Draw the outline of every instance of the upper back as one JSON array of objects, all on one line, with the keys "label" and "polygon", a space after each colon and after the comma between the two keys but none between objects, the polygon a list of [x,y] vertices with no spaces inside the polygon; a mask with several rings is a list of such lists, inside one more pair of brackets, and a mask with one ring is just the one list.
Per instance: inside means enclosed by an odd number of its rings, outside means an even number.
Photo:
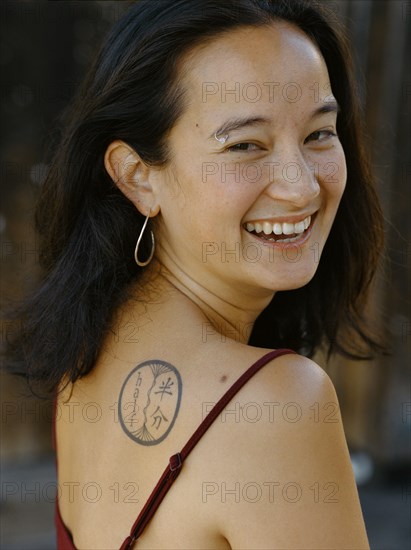
[{"label": "upper back", "polygon": [[[268,351],[227,340],[199,342],[194,339],[198,328],[191,318],[192,330],[181,333],[158,329],[155,318],[144,331],[139,328],[137,341],[124,341],[120,332],[110,335],[92,373],[61,393],[56,424],[59,461],[60,509],[64,521],[73,534],[77,548],[119,548],[167,464],[169,457],[182,448],[214,404],[248,367]],[[317,479],[319,471],[335,449],[340,449],[346,465],[346,450],[341,428],[335,429],[335,424],[310,423],[309,415],[318,412],[327,400],[336,404],[335,394],[325,373],[315,364],[300,356],[290,355],[281,357],[265,366],[239,392],[202,438],[185,463],[184,468],[137,544],[139,548],[209,548],[222,549],[244,545],[244,514],[256,519],[253,524],[256,532],[247,525],[248,543],[260,548],[275,536],[285,547],[296,548],[298,540],[285,536],[287,523],[279,522],[275,531],[261,531],[261,526],[274,517],[296,511],[287,500],[279,499],[274,509],[270,500],[275,489],[295,480],[306,484],[305,493],[310,494],[309,486],[317,482],[322,486],[333,479]],[[149,361],[156,365],[166,364],[172,367],[160,385],[164,391],[151,395],[153,407],[146,385],[144,406],[138,403],[140,417],[145,417],[149,432],[155,437],[157,427],[163,434],[162,425],[174,423],[164,439],[144,444],[142,437],[134,437],[124,420],[127,410],[133,411],[133,390],[145,388],[137,385],[138,373],[151,368],[142,364]],[[320,448],[325,435],[334,442],[334,450],[325,449],[319,460],[315,480],[307,469],[302,468],[301,458],[314,447]],[[118,406],[123,387],[130,390],[123,408]],[[166,409],[167,398],[179,403],[178,407]],[[350,486],[348,502],[352,501],[353,486]],[[285,539],[293,541],[294,546],[286,546]],[[182,382],[179,390],[175,371]],[[316,465],[315,456],[307,464]],[[334,418],[340,420],[336,408]]]}]

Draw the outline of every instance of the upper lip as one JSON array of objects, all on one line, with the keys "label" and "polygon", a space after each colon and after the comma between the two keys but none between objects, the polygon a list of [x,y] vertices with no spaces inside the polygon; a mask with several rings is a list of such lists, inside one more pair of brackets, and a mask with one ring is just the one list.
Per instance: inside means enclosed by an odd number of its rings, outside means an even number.
[{"label": "upper lip", "polygon": [[248,223],[261,223],[268,222],[272,224],[277,223],[292,223],[294,224],[302,221],[309,216],[313,217],[318,211],[309,212],[292,216],[282,216],[274,218],[257,218],[244,221],[244,225]]}]

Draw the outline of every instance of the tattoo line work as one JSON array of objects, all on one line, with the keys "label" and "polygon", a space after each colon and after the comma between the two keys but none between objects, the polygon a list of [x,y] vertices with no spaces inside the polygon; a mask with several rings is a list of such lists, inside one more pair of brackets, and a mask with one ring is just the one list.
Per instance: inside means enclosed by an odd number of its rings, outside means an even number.
[{"label": "tattoo line work", "polygon": [[157,444],[164,440],[170,432],[178,415],[182,392],[182,382],[180,374],[174,366],[164,361],[155,359],[144,362],[135,367],[127,377],[121,389],[118,406],[120,424],[125,433],[134,441],[142,445],[148,446]]}]

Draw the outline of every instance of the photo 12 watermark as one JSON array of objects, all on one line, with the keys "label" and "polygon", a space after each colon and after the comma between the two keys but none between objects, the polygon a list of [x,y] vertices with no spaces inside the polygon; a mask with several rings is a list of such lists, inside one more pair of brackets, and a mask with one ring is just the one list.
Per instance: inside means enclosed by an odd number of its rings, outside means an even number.
[{"label": "photo 12 watermark", "polygon": [[[216,242],[211,241],[202,243],[202,262],[206,263],[210,261],[210,257],[214,262],[217,258],[222,263],[238,263],[242,262],[255,263],[263,260],[272,263],[278,262],[281,260],[291,263],[295,263],[301,260],[303,256],[303,250],[301,245],[293,243],[288,243],[281,247],[280,258],[276,253],[274,247],[270,246],[270,240],[266,243],[262,242],[242,243],[236,242],[229,245],[225,242]],[[315,263],[318,263],[320,258],[320,246],[318,242],[315,242],[308,247],[312,254],[312,258]]]},{"label": "photo 12 watermark", "polygon": [[78,481],[66,481],[61,483],[53,482],[28,481],[23,482],[11,481],[4,481],[1,485],[1,501],[5,503],[12,501],[13,502],[27,503],[30,502],[38,503],[42,502],[53,503],[63,498],[72,503],[84,502],[93,504],[106,499],[114,503],[129,503],[134,504],[139,503],[138,493],[139,491],[139,485],[133,481],[121,483],[117,481],[112,483],[102,484],[95,481],[80,482]]},{"label": "photo 12 watermark", "polygon": [[245,163],[239,162],[202,162],[202,182],[207,183],[211,177],[214,181],[217,176],[219,183],[233,182],[244,184],[255,184],[260,183],[265,184],[280,179],[285,182],[292,184],[302,184],[305,170],[308,168],[316,180],[320,178],[327,183],[338,183],[336,176],[339,170],[339,166],[336,162],[328,161],[321,164],[317,162],[310,163],[309,165],[303,166],[299,163],[294,161],[283,163],[276,161],[250,162]]},{"label": "photo 12 watermark", "polygon": [[[293,424],[305,420],[315,423],[336,423],[340,422],[339,406],[337,402],[328,402],[324,403],[314,402],[310,405],[305,404],[303,405],[295,401],[283,403],[275,401],[266,401],[262,402],[252,401],[243,403],[237,400],[229,403],[218,416],[221,423],[239,423],[244,422],[253,424],[261,421],[272,423],[283,421]],[[215,402],[202,402],[202,419],[206,417],[215,405]]]},{"label": "photo 12 watermark", "polygon": [[226,81],[219,82],[210,81],[202,83],[202,102],[207,103],[212,97],[215,102],[216,99],[222,103],[231,102],[239,103],[241,102],[256,103],[260,101],[265,101],[271,103],[280,100],[290,103],[295,103],[301,100],[304,94],[310,94],[310,96],[316,103],[320,101],[327,102],[335,101],[331,91],[330,85],[325,85],[321,88],[319,82],[314,82],[307,89],[303,89],[301,85],[297,82],[292,81],[283,83],[273,81],[261,82],[240,82],[236,81],[224,82]]},{"label": "photo 12 watermark", "polygon": [[299,502],[304,498],[313,503],[320,503],[335,504],[339,502],[338,496],[339,486],[336,482],[330,481],[323,482],[315,481],[309,484],[304,484],[298,481],[293,481],[281,482],[277,480],[269,480],[265,481],[248,481],[244,483],[237,482],[215,481],[203,481],[201,487],[202,503],[217,502],[224,503],[238,503],[243,502],[250,503],[263,502],[269,504],[273,504],[280,501],[286,502],[291,504]]}]

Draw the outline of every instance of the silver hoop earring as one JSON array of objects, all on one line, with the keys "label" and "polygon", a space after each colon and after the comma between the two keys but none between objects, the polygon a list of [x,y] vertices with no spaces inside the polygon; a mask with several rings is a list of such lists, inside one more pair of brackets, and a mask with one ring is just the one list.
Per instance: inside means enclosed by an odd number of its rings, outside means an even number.
[{"label": "silver hoop earring", "polygon": [[152,248],[150,255],[147,260],[143,262],[138,259],[138,250],[149,218],[151,211],[150,211],[145,220],[136,244],[134,255],[135,261],[137,265],[143,267],[149,264],[153,257],[155,248],[155,244],[154,235],[152,231],[151,230]]}]

